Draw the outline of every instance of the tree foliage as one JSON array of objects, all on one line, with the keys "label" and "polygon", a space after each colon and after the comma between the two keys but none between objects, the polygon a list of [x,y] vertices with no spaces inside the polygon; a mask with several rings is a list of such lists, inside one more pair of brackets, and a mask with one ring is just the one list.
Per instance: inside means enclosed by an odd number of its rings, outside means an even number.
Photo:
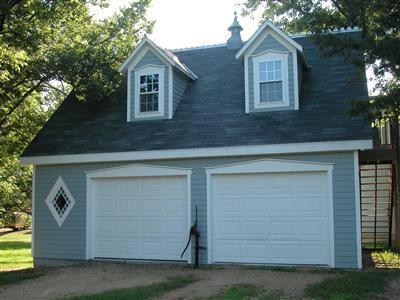
[{"label": "tree foliage", "polygon": [[0,168],[0,218],[14,210],[30,212],[30,166],[19,166],[18,158],[24,149],[58,105],[72,90],[79,100],[91,99],[101,101],[121,84],[123,77],[118,71],[119,66],[132,50],[141,36],[151,31],[153,23],[146,19],[146,13],[150,0],[133,1],[114,15],[100,20],[93,17],[90,10],[92,6],[105,7],[109,4],[107,0],[8,0],[0,2]]},{"label": "tree foliage", "polygon": [[[264,16],[284,27],[287,32],[294,33],[311,33],[318,44],[323,47],[328,55],[334,55],[335,53],[350,54],[355,50],[364,54],[355,59],[352,56],[352,63],[363,67],[367,65],[372,66],[376,82],[375,89],[379,94],[369,105],[364,101],[354,101],[352,109],[354,114],[363,114],[375,120],[384,117],[399,116],[400,108],[400,2],[391,0],[290,0],[286,1],[276,0],[247,0],[244,4],[244,13],[249,14],[260,8],[264,8]],[[357,39],[332,34],[328,33],[336,28],[349,28],[357,27],[361,29],[362,39]]]}]

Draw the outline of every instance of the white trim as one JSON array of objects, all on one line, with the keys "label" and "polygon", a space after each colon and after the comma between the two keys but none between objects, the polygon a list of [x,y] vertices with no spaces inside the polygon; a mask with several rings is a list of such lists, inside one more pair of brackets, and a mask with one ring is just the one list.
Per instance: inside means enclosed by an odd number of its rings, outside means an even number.
[{"label": "white trim", "polygon": [[[185,239],[189,231],[191,224],[191,179],[192,169],[186,168],[168,167],[164,166],[141,164],[132,164],[130,165],[102,169],[86,172],[87,185],[86,214],[86,260],[93,259],[94,257],[94,251],[93,247],[94,243],[94,236],[93,231],[95,227],[94,220],[95,205],[94,196],[94,186],[93,181],[97,178],[110,178],[133,177],[145,177],[168,176],[186,176],[187,184],[187,231],[185,234]],[[187,260],[189,265],[191,262],[191,247],[189,248]]]},{"label": "white trim", "polygon": [[205,168],[206,172],[207,182],[207,243],[208,254],[207,259],[208,264],[213,264],[212,241],[212,220],[211,197],[212,193],[211,176],[221,174],[244,174],[265,173],[288,172],[304,172],[315,171],[326,172],[328,183],[328,198],[329,204],[328,206],[330,233],[329,241],[330,257],[329,267],[335,267],[334,250],[334,233],[333,210],[333,171],[334,163],[325,163],[301,161],[296,161],[276,159],[261,159],[257,160],[236,163]]},{"label": "white trim", "polygon": [[158,64],[147,64],[140,67],[136,68],[133,68],[134,71],[139,71],[143,69],[150,68],[151,68],[151,67],[156,69],[158,68],[162,69],[160,68],[164,68],[167,66],[160,64],[162,65]]},{"label": "white trim", "polygon": [[32,211],[31,226],[31,256],[34,257],[35,249],[34,237],[35,233],[35,221],[34,223],[35,215],[35,203],[36,183],[36,166],[33,166],[32,173],[32,193],[31,197],[32,201],[32,206],[31,213]]},{"label": "white trim", "polygon": [[294,81],[294,104],[295,110],[299,110],[299,87],[298,68],[298,60],[297,51],[294,51],[293,54],[293,63]]},{"label": "white trim", "polygon": [[95,162],[130,161],[135,161],[155,159],[194,158],[213,157],[240,156],[261,155],[282,154],[305,153],[325,152],[346,151],[372,149],[372,140],[367,140],[332,141],[324,142],[294,143],[282,144],[260,145],[232,146],[228,147],[199,148],[164,150],[134,151],[102,153],[56,155],[25,157],[20,157],[20,163],[25,164],[45,165],[54,164],[83,163]]},{"label": "white trim", "polygon": [[355,202],[356,224],[356,232],[357,254],[357,268],[362,269],[362,261],[361,228],[361,215],[360,208],[361,204],[360,195],[360,186],[359,165],[359,155],[358,151],[354,151],[354,164],[355,196]]},{"label": "white trim", "polygon": [[190,69],[185,66],[183,67],[177,58],[171,53],[174,59],[170,57],[158,46],[146,35],[137,46],[131,53],[127,59],[122,64],[119,69],[120,72],[126,72],[131,64],[135,65],[137,63],[132,63],[133,58],[137,61],[137,57],[136,60],[135,57],[141,50],[146,44],[153,49],[161,58],[172,66],[176,67],[186,75],[193,80],[197,80],[197,77]]},{"label": "white trim", "polygon": [[169,79],[169,93],[168,97],[169,105],[169,111],[168,118],[171,119],[173,118],[173,81],[174,77],[171,65],[168,69]]},{"label": "white trim", "polygon": [[335,267],[335,252],[334,231],[334,221],[333,192],[333,168],[327,170],[328,190],[328,196],[329,208],[328,206],[329,214],[329,221],[330,237],[329,241],[330,245],[330,262],[329,266],[333,268]]},{"label": "white trim", "polygon": [[287,43],[284,44],[288,44],[295,48],[301,52],[303,52],[303,47],[287,35],[281,30],[268,20],[266,20],[258,29],[252,36],[242,47],[238,52],[236,55],[236,59],[240,58],[244,53],[253,43],[259,36],[259,35],[263,33],[264,29],[268,27],[277,34]]},{"label": "white trim", "polygon": [[132,164],[128,165],[90,171],[86,172],[87,176],[90,178],[121,177],[137,177],[160,176],[171,176],[188,175],[192,172],[190,168],[185,168],[169,167],[156,165],[140,164]]},{"label": "white trim", "polygon": [[[244,70],[245,90],[245,112],[248,113],[250,112],[249,107],[249,84],[248,63],[249,55],[246,54],[244,57]],[[253,68],[254,70],[254,65]],[[254,78],[253,79],[254,81]]]},{"label": "white trim", "polygon": [[[45,200],[45,202],[47,205],[55,220],[59,226],[60,228],[64,222],[65,221],[76,202],[72,194],[69,190],[66,184],[60,175],[53,185]],[[69,199],[70,203],[68,207],[62,216],[59,216],[59,215],[54,206],[52,202],[59,189],[62,188]]]},{"label": "white trim", "polygon": [[[285,52],[272,50],[268,50],[261,53],[252,56],[253,64],[253,78],[254,100],[254,110],[258,109],[276,107],[285,107],[289,106],[289,79],[288,64],[289,52]],[[270,103],[268,102],[261,102],[260,93],[260,75],[259,64],[262,62],[267,62],[273,60],[280,60],[282,63],[282,97],[283,101]]]},{"label": "white trim", "polygon": [[132,102],[131,95],[131,69],[128,69],[127,74],[127,109],[127,122],[130,122],[131,120],[131,100]]},{"label": "white trim", "polygon": [[[164,80],[165,66],[156,65],[146,65],[138,69],[135,69],[135,76],[134,85],[135,83],[134,108],[135,106],[134,115],[135,119],[142,119],[152,117],[162,117],[165,115],[165,111],[164,107],[165,103],[165,97],[164,93],[165,89],[164,85]],[[159,78],[159,82],[158,83],[159,87],[158,94],[158,112],[140,112],[140,77],[146,75],[151,75],[153,74],[158,74]]]}]

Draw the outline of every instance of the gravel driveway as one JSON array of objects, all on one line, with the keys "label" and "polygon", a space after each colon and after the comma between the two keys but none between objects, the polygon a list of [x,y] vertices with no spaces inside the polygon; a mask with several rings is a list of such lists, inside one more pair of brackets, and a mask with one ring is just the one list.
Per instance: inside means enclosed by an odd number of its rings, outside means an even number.
[{"label": "gravel driveway", "polygon": [[0,298],[5,299],[57,299],[68,296],[98,293],[106,290],[152,284],[163,281],[170,277],[192,275],[196,276],[199,280],[183,288],[169,292],[163,295],[160,299],[190,299],[214,295],[226,288],[235,284],[244,283],[253,284],[267,291],[280,291],[289,297],[301,297],[306,286],[320,281],[329,276],[334,276],[333,274],[315,273],[305,269],[288,272],[267,270],[260,268],[255,268],[240,266],[233,266],[206,268],[194,271],[191,267],[172,265],[144,264],[116,263],[94,262],[86,264],[55,269],[48,272],[43,276],[35,279],[26,281],[16,285],[0,288]]}]

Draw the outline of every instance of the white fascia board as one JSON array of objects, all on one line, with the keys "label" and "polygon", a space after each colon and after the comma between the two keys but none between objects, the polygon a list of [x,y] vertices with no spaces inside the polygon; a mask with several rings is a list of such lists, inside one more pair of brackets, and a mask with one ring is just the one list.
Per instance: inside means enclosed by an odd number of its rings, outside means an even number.
[{"label": "white fascia board", "polygon": [[189,158],[221,157],[234,156],[266,155],[281,154],[307,153],[326,152],[348,151],[372,149],[372,140],[366,140],[333,141],[327,142],[294,143],[284,144],[258,145],[239,146],[204,148],[183,149],[163,150],[137,151],[118,152],[106,153],[80,154],[56,155],[25,157],[21,157],[19,161],[23,164],[43,165],[58,164],[80,163],[103,162],[132,161],[153,160],[166,159]]},{"label": "white fascia board", "polygon": [[266,20],[251,37],[242,47],[237,53],[236,55],[236,59],[239,59],[253,43],[260,35],[264,30],[264,29],[268,27],[273,31],[277,33],[280,36],[288,43],[298,50],[298,51],[303,52],[303,47],[298,43],[291,38],[281,30],[268,20]]}]

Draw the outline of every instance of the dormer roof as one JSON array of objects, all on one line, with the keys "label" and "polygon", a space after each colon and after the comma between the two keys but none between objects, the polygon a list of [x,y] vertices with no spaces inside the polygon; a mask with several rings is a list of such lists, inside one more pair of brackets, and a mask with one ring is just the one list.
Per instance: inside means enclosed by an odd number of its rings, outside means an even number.
[{"label": "dormer roof", "polygon": [[270,21],[269,20],[265,20],[261,26],[258,29],[251,37],[241,48],[237,53],[236,55],[236,59],[238,59],[242,57],[245,53],[257,40],[260,35],[268,28],[273,32],[279,36],[283,41],[291,46],[299,52],[302,58],[306,65],[308,65],[303,51],[303,47],[297,42],[285,33]]},{"label": "dormer roof", "polygon": [[127,71],[128,67],[133,60],[143,47],[148,46],[158,55],[164,60],[172,66],[177,68],[184,74],[190,78],[190,79],[195,80],[198,78],[186,65],[181,62],[178,57],[168,50],[159,46],[146,35],[119,68],[119,71],[123,73]]}]

